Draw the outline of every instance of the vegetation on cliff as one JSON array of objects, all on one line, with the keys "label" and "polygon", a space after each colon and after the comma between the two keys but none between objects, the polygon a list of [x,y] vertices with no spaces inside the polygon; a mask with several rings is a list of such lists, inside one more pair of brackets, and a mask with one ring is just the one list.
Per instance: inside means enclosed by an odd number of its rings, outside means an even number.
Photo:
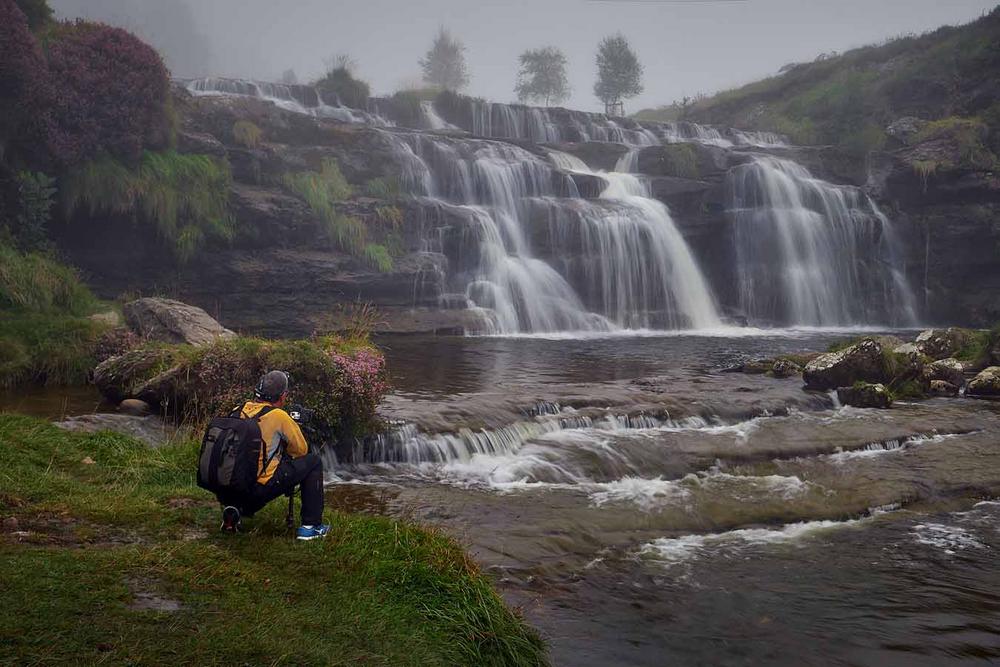
[{"label": "vegetation on cliff", "polygon": [[766,130],[785,134],[796,144],[835,144],[856,155],[881,148],[888,140],[887,127],[897,118],[909,116],[955,125],[965,123],[985,126],[989,131],[989,139],[976,132],[972,154],[982,159],[984,150],[994,154],[1000,151],[1000,105],[995,74],[1000,65],[1000,7],[977,21],[959,27],[947,26],[922,35],[901,37],[885,43],[819,57],[813,62],[788,65],[778,75],[737,88],[677,105],[639,112],[640,118],[672,120],[678,118],[746,129]]},{"label": "vegetation on cliff", "polygon": [[250,535],[219,535],[217,505],[195,486],[193,466],[198,444],[185,440],[153,450],[131,438],[106,432],[94,435],[69,433],[38,419],[0,414],[0,457],[7,462],[0,502],[0,556],[5,564],[0,575],[5,604],[0,605],[0,663],[226,664],[318,664],[535,666],[547,663],[541,640],[498,596],[488,580],[457,544],[439,532],[392,519],[327,510],[332,532],[324,542],[296,544],[285,529],[282,503],[273,503],[248,523]]}]

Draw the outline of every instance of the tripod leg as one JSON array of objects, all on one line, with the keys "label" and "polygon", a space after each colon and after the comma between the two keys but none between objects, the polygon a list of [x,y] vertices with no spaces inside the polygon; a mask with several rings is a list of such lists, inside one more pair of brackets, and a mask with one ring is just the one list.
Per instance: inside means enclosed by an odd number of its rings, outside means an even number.
[{"label": "tripod leg", "polygon": [[288,509],[286,517],[286,526],[290,529],[294,528],[294,490],[288,493],[288,497],[289,501],[288,505]]}]

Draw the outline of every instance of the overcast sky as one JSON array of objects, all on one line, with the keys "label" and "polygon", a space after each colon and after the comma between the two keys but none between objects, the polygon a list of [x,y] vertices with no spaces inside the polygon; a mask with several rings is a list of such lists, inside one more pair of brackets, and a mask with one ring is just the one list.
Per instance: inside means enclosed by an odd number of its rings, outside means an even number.
[{"label": "overcast sky", "polygon": [[[370,82],[375,93],[389,93],[420,80],[418,62],[441,24],[465,41],[471,80],[467,93],[498,101],[512,101],[518,54],[527,49],[551,44],[565,51],[573,94],[566,106],[595,110],[601,106],[592,94],[595,46],[603,36],[619,31],[626,35],[645,67],[645,93],[626,103],[626,112],[662,104],[701,92],[710,93],[774,73],[786,63],[811,60],[820,53],[841,51],[894,36],[972,20],[997,4],[992,0],[365,0],[51,0],[62,15],[80,12],[72,7],[84,1],[92,14],[102,5],[124,7],[137,15],[135,22],[151,41],[168,41],[175,63],[201,50],[201,45],[186,44],[176,11],[169,20],[171,29],[164,28],[163,6],[188,1],[193,24],[209,44],[203,71],[176,72],[188,76],[198,73],[276,79],[286,68],[293,68],[302,80],[319,74],[324,60],[337,53],[348,52],[358,63],[358,74]],[[174,69],[199,67],[187,61]]]}]

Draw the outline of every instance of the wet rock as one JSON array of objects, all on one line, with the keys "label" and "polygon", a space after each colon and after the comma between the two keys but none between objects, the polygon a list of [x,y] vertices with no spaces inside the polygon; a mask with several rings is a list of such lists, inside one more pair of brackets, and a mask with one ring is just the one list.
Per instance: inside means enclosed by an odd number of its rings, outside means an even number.
[{"label": "wet rock", "polygon": [[944,380],[931,380],[929,386],[929,393],[933,395],[942,396],[953,396],[957,395],[959,391],[959,387],[951,383]]},{"label": "wet rock", "polygon": [[762,374],[770,372],[773,367],[773,362],[769,359],[757,359],[745,362],[740,365],[740,371],[747,374]]},{"label": "wet rock", "polygon": [[924,380],[928,383],[932,383],[935,381],[942,381],[960,388],[964,383],[964,366],[958,359],[950,358],[931,362],[924,367],[922,373]]},{"label": "wet rock", "polygon": [[860,382],[848,387],[841,387],[837,389],[838,400],[843,404],[861,408],[876,408],[885,409],[890,407],[892,403],[892,398],[886,386],[880,383],[868,383]]},{"label": "wet rock", "polygon": [[[136,378],[146,378],[157,368],[165,365],[170,357],[164,350],[141,348],[128,351],[124,353],[107,359],[96,366],[92,373],[92,381],[99,391],[111,402],[118,403],[136,396],[135,391],[139,382]],[[148,401],[153,405],[157,403]]]},{"label": "wet rock", "polygon": [[772,364],[771,373],[775,378],[788,378],[799,374],[802,372],[802,368],[798,364],[786,359],[778,359]]},{"label": "wet rock", "polygon": [[120,413],[127,415],[144,417],[150,415],[153,411],[151,406],[147,402],[137,399],[125,399],[117,406]]},{"label": "wet rock", "polygon": [[230,338],[236,336],[233,332],[226,329],[202,309],[176,300],[153,297],[139,299],[124,305],[125,320],[135,332],[149,339],[172,343],[184,343],[194,345],[202,345],[210,343],[219,338]]},{"label": "wet rock", "polygon": [[916,338],[915,345],[921,353],[935,360],[945,359],[953,356],[965,345],[971,340],[972,335],[969,330],[953,327],[946,329],[932,329],[921,332]]},{"label": "wet rock", "polygon": [[877,339],[868,337],[840,351],[823,354],[810,361],[803,370],[803,378],[808,389],[828,390],[840,387],[849,387],[858,382],[881,382],[887,380],[883,360],[883,346]]},{"label": "wet rock", "polygon": [[967,388],[967,394],[974,396],[1000,396],[1000,366],[992,366],[983,370],[970,381]]},{"label": "wet rock", "polygon": [[162,420],[155,416],[143,417],[115,414],[93,414],[73,417],[61,422],[55,422],[55,426],[70,431],[89,433],[94,433],[102,431],[112,431],[136,438],[154,448],[165,444],[170,438],[172,434]]},{"label": "wet rock", "polygon": [[885,128],[888,135],[904,145],[910,144],[923,127],[927,124],[926,120],[910,116],[904,116],[893,121]]}]

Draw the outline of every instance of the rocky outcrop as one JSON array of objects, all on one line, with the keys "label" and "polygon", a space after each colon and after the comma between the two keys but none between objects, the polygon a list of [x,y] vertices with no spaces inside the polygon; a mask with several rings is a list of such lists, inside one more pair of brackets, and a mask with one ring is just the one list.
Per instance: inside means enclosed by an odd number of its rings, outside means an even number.
[{"label": "rocky outcrop", "polygon": [[884,384],[859,382],[849,387],[841,387],[837,389],[837,396],[841,404],[862,408],[875,408],[886,409],[890,407],[893,401],[890,392]]},{"label": "rocky outcrop", "polygon": [[132,330],[146,339],[170,343],[183,343],[193,345],[202,345],[210,343],[220,338],[233,338],[235,333],[227,329],[202,309],[176,300],[161,298],[143,298],[125,304],[123,308],[127,323]]},{"label": "rocky outcrop", "polygon": [[924,366],[922,374],[924,379],[929,385],[937,381],[942,381],[956,387],[961,387],[964,383],[964,366],[959,360],[952,358],[934,361]]},{"label": "rocky outcrop", "polygon": [[971,341],[971,332],[965,329],[953,327],[946,329],[933,329],[924,331],[918,334],[914,344],[921,353],[934,360],[939,360],[952,357]]},{"label": "rocky outcrop", "polygon": [[803,378],[808,389],[827,390],[853,385],[857,382],[865,382],[878,383],[886,380],[886,371],[883,356],[883,346],[876,338],[865,338],[860,341],[847,347],[842,350],[821,355],[808,363],[803,372]]},{"label": "rocky outcrop", "polygon": [[801,373],[803,369],[797,364],[787,359],[777,359],[771,367],[771,374],[777,378],[786,378],[795,376]]},{"label": "rocky outcrop", "polygon": [[960,392],[960,387],[956,385],[943,380],[930,380],[928,391],[931,395],[938,396],[955,396]]},{"label": "rocky outcrop", "polygon": [[1000,397],[1000,366],[993,366],[985,369],[978,374],[968,383],[967,394],[972,396],[991,397]]}]

